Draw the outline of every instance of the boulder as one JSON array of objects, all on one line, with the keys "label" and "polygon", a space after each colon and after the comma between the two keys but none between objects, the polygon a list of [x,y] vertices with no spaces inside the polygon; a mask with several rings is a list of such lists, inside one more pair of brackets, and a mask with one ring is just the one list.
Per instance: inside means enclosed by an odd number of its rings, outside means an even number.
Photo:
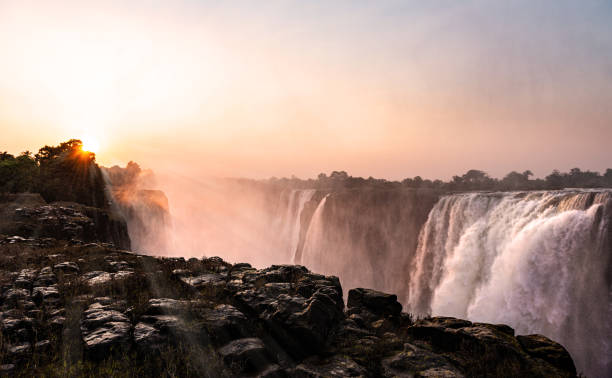
[{"label": "boulder", "polygon": [[253,335],[247,317],[234,306],[223,304],[216,306],[212,309],[204,313],[203,317],[208,333],[218,345],[224,344],[234,339],[247,337]]},{"label": "boulder", "polygon": [[541,359],[573,375],[576,375],[576,369],[573,361],[569,353],[564,347],[557,343],[542,335],[532,334],[533,335],[518,336],[516,337],[523,348],[527,353],[533,357]]},{"label": "boulder", "polygon": [[397,296],[393,294],[388,294],[369,289],[357,288],[349,291],[347,303],[347,308],[365,308],[374,314],[386,316],[386,315],[393,316],[399,316],[403,307],[397,300]]},{"label": "boulder", "polygon": [[86,350],[93,357],[102,357],[112,349],[118,349],[123,347],[129,340],[129,334],[132,327],[126,315],[116,309],[117,307],[111,305],[106,298],[98,298],[98,301],[92,304],[83,314],[84,318],[81,321],[81,331],[84,344]]},{"label": "boulder", "polygon": [[369,375],[366,369],[347,356],[335,356],[328,359],[322,359],[315,357],[304,361],[295,368],[292,373],[291,376],[298,378],[316,378],[339,377],[368,377]]},{"label": "boulder", "polygon": [[219,353],[223,360],[232,370],[240,372],[257,372],[265,369],[273,360],[267,351],[265,345],[261,339],[257,338],[242,338],[230,342],[218,350]]},{"label": "boulder", "polygon": [[410,377],[421,376],[444,377],[464,377],[456,368],[452,366],[448,360],[443,357],[432,352],[409,343],[404,344],[404,345],[404,350],[392,356],[382,360],[383,374],[386,377]]}]

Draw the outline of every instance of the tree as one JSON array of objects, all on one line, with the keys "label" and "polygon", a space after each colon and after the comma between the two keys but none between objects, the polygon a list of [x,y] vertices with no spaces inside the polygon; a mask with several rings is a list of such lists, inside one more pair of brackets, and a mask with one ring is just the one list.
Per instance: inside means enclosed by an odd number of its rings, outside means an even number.
[{"label": "tree", "polygon": [[546,176],[545,180],[548,188],[551,189],[560,189],[564,187],[564,182],[563,177],[560,172],[556,169],[550,174],[550,175]]},{"label": "tree", "polygon": [[73,201],[92,206],[101,207],[107,206],[106,196],[104,191],[105,183],[100,168],[95,162],[95,154],[82,150],[82,142],[77,139],[72,139],[57,146],[45,146],[35,155],[35,159],[39,166],[38,190],[46,201]]}]

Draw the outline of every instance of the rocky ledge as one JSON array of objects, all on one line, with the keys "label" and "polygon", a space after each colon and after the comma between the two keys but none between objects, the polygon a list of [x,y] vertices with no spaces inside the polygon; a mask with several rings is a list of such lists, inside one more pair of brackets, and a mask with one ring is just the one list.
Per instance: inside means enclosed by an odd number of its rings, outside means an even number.
[{"label": "rocky ledge", "polygon": [[109,245],[60,242],[52,239],[25,239],[4,236],[0,245],[1,329],[0,350],[2,374],[14,376],[98,376],[157,376],[161,373],[168,376],[339,377],[440,377],[497,376],[564,377],[577,376],[572,359],[562,346],[541,335],[515,336],[513,329],[505,325],[474,323],[460,319],[436,317],[416,319],[403,311],[395,296],[367,289],[350,289],[346,308],[339,278],[312,273],[302,266],[274,266],[257,270],[246,263],[230,264],[217,257],[199,259],[157,258],[115,249]]}]

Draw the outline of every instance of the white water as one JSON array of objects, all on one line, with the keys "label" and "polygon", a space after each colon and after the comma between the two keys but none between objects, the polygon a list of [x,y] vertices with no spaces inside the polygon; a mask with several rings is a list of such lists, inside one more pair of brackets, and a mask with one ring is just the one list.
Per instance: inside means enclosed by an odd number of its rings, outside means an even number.
[{"label": "white water", "polygon": [[[316,272],[319,271],[325,271],[321,258],[323,254],[321,253],[312,253],[313,248],[321,244],[324,230],[323,213],[324,207],[329,194],[327,194],[319,203],[312,217],[306,235],[301,261],[293,261],[297,263],[304,265],[308,267],[313,266],[313,268],[308,268]],[[315,267],[321,268],[318,271]]]},{"label": "white water", "polygon": [[280,247],[283,251],[283,255],[287,257],[287,261],[295,261],[295,256],[299,242],[301,226],[301,214],[306,203],[311,200],[316,191],[315,189],[307,189],[305,190],[295,190],[285,191],[281,193],[281,205],[285,202],[283,197],[288,195],[288,204],[286,209],[281,207],[281,214],[279,218],[280,223],[279,227],[280,231],[279,237]]},{"label": "white water", "polygon": [[560,342],[570,351],[579,369],[590,376],[609,376],[612,361],[612,310],[610,286],[610,258],[609,231],[611,192],[567,190],[555,192],[507,193],[476,193],[444,196],[432,210],[422,231],[411,273],[409,296],[405,300],[406,310],[421,315],[428,313],[469,319],[475,321],[510,324],[520,334],[540,333]]}]

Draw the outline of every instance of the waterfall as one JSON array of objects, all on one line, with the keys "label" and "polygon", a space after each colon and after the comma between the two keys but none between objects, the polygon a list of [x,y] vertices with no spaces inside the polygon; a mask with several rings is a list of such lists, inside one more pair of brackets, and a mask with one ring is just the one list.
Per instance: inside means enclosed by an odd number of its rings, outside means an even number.
[{"label": "waterfall", "polygon": [[612,191],[578,190],[565,190],[552,192],[476,193],[451,195],[441,198],[431,211],[421,232],[415,258],[409,273],[411,278],[407,297],[404,301],[407,310],[419,315],[426,314],[452,316],[490,323],[504,323],[513,326],[519,334],[541,333],[565,345],[576,361],[579,369],[590,375],[603,376],[610,374],[612,366],[612,318],[611,251],[610,246],[612,198]]},{"label": "waterfall", "polygon": [[324,230],[323,212],[325,207],[325,204],[329,195],[328,193],[319,203],[313,215],[306,234],[305,242],[301,258],[294,257],[294,263],[305,265],[309,267],[313,266],[312,270],[317,271],[315,267],[324,268],[321,263],[320,259],[313,259],[313,256],[318,257],[322,256],[321,251],[316,251],[320,253],[313,253],[313,248],[317,248],[322,245],[321,240],[323,236]]},{"label": "waterfall", "polygon": [[[287,261],[294,261],[298,246],[300,236],[301,224],[301,215],[306,203],[312,199],[316,191],[315,189],[307,189],[303,190],[293,190],[281,192],[281,204],[287,202],[287,208],[281,208],[281,213],[278,219],[280,228],[279,241],[281,251]],[[284,196],[288,196],[288,199],[284,201]]]}]

